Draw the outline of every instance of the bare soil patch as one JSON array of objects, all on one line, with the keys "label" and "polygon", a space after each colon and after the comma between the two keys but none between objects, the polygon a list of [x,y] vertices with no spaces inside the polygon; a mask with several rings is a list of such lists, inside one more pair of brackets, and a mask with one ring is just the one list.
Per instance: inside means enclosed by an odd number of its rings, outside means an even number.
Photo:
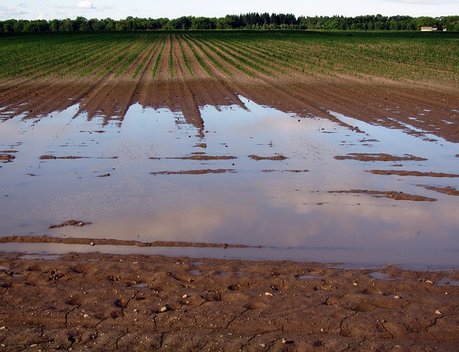
[{"label": "bare soil patch", "polygon": [[44,350],[62,349],[73,350],[149,350],[184,351],[208,349],[215,350],[241,350],[304,351],[318,349],[325,351],[347,350],[387,350],[396,346],[401,350],[430,350],[455,351],[459,342],[459,287],[444,283],[459,280],[458,272],[418,272],[389,267],[379,270],[381,279],[374,278],[374,270],[339,269],[313,263],[278,262],[271,261],[255,262],[235,260],[223,260],[89,254],[69,254],[62,257],[42,256],[24,256],[20,254],[3,254],[0,258],[0,342],[5,350],[11,351],[34,348]]},{"label": "bare soil patch", "polygon": [[278,155],[271,156],[267,156],[249,155],[248,157],[256,161],[268,160],[277,161],[282,161],[288,159],[287,157],[278,154]]},{"label": "bare soil patch", "polygon": [[165,171],[153,172],[150,174],[155,175],[193,175],[214,174],[233,173],[237,172],[233,169],[199,169],[195,170],[191,170],[169,171]]},{"label": "bare soil patch", "polygon": [[89,225],[92,223],[79,220],[69,220],[59,224],[55,225],[51,225],[50,224],[49,229],[61,228],[63,227],[74,226],[80,227],[84,226]]},{"label": "bare soil patch", "polygon": [[358,190],[335,191],[330,191],[329,193],[338,193],[344,194],[342,193],[357,194],[364,194],[372,196],[378,198],[382,197],[402,201],[423,201],[432,202],[436,201],[436,199],[423,196],[419,195],[415,195],[409,194],[402,192],[386,191],[362,190]]},{"label": "bare soil patch", "polygon": [[237,159],[237,157],[235,156],[231,156],[221,155],[223,156],[214,155],[196,154],[194,155],[182,157],[170,157],[165,159],[185,160],[209,161],[212,160],[230,160]]},{"label": "bare soil patch", "polygon": [[390,162],[399,161],[423,161],[428,160],[424,158],[411,155],[398,156],[382,153],[370,154],[372,153],[350,153],[344,156],[335,156],[335,159],[340,160],[355,160],[368,162],[377,161],[386,161]]},{"label": "bare soil patch", "polygon": [[367,172],[378,175],[394,175],[406,177],[404,176],[426,177],[451,178],[455,178],[459,177],[459,175],[457,174],[446,173],[438,172],[423,172],[417,171],[397,170],[368,170]]},{"label": "bare soil patch", "polygon": [[418,185],[419,187],[423,187],[423,188],[441,193],[453,196],[459,196],[459,190],[453,187],[444,187],[432,186],[422,185]]},{"label": "bare soil patch", "polygon": [[15,159],[15,156],[8,154],[0,154],[0,161],[9,162]]}]

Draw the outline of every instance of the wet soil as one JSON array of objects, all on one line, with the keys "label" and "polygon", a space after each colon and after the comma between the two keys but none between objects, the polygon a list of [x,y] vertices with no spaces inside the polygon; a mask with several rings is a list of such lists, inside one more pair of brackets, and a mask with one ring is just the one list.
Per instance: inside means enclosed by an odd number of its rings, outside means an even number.
[{"label": "wet soil", "polygon": [[51,225],[50,224],[49,229],[53,229],[65,227],[70,226],[76,226],[80,227],[84,226],[89,225],[92,223],[90,222],[86,222],[79,220],[69,220],[59,224],[55,225]]},{"label": "wet soil", "polygon": [[232,169],[193,169],[195,170],[191,170],[169,171],[165,171],[153,172],[150,174],[155,175],[195,175],[214,174],[235,173],[236,173],[236,171]]},{"label": "wet soil", "polygon": [[452,196],[459,196],[459,190],[453,187],[439,187],[435,186],[419,185],[419,186],[429,190],[435,191],[440,193],[445,194]]},{"label": "wet soil", "polygon": [[[459,116],[458,86],[444,84],[440,90],[435,82],[392,81],[378,77],[361,77],[341,75],[327,75],[310,72],[301,72],[290,67],[275,73],[262,70],[250,73],[251,69],[240,70],[226,62],[208,48],[206,55],[194,42],[182,37],[167,38],[164,54],[172,48],[173,56],[163,54],[159,63],[157,75],[151,76],[156,61],[152,55],[138,75],[133,75],[128,71],[119,77],[115,75],[116,65],[111,72],[102,73],[99,77],[33,78],[16,77],[2,80],[0,87],[0,117],[5,119],[20,115],[31,118],[63,110],[75,104],[80,104],[79,113],[87,112],[90,119],[96,116],[103,116],[107,121],[122,121],[131,105],[138,103],[143,106],[158,109],[165,108],[184,114],[187,122],[203,133],[204,123],[199,109],[207,105],[216,106],[244,105],[239,96],[244,96],[260,105],[273,107],[281,111],[294,113],[300,116],[316,116],[334,119],[330,112],[336,112],[376,124],[402,129],[409,125],[417,129],[409,132],[419,136],[432,133],[453,142],[459,142],[459,126],[456,122]],[[179,45],[184,47],[189,61],[185,62]],[[200,56],[207,70],[197,60],[191,50]]]},{"label": "wet soil", "polygon": [[410,155],[399,156],[382,153],[371,154],[367,153],[351,153],[344,156],[335,156],[335,159],[340,160],[355,160],[367,162],[376,161],[385,161],[389,162],[402,161],[426,161],[427,159]]},{"label": "wet soil", "polygon": [[363,194],[370,195],[377,198],[382,197],[388,198],[396,200],[413,201],[424,201],[431,202],[436,201],[436,199],[423,196],[419,195],[408,194],[403,192],[385,191],[363,190],[349,190],[345,191],[330,191],[330,193],[342,193],[359,194]]},{"label": "wet soil", "polygon": [[249,155],[249,159],[250,158],[256,161],[267,160],[278,161],[282,161],[288,159],[288,158],[282,155],[267,156]]},{"label": "wet soil", "polygon": [[438,172],[421,172],[417,171],[397,170],[368,170],[370,173],[378,175],[394,175],[401,176],[406,177],[404,176],[425,177],[450,178],[458,178],[459,174],[446,173]]},{"label": "wet soil", "polygon": [[[0,243],[37,243],[87,245],[96,246],[96,245],[107,246],[125,246],[148,247],[189,247],[212,248],[260,248],[260,246],[251,246],[239,244],[235,244],[200,242],[189,242],[167,241],[142,242],[133,240],[105,239],[80,238],[64,237],[32,236],[4,236],[0,238]],[[49,228],[59,228],[67,226],[83,226],[90,225],[90,222],[86,222],[70,220],[60,225],[54,225]]]},{"label": "wet soil", "polygon": [[105,350],[138,351],[148,350],[175,351],[208,350],[219,351],[239,350],[248,351],[305,351],[378,350],[455,351],[459,342],[459,287],[449,284],[459,280],[459,272],[418,272],[389,267],[379,269],[375,278],[375,269],[341,269],[313,263],[225,260],[174,258],[147,256],[125,256],[90,254],[69,254],[61,257],[3,254],[0,258],[0,344],[3,351],[34,350]]}]

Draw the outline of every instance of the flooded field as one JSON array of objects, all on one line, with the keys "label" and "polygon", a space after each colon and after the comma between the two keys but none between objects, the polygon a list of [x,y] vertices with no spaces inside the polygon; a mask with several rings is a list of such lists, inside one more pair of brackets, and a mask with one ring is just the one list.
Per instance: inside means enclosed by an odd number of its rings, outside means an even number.
[{"label": "flooded field", "polygon": [[[200,108],[201,124],[189,123],[181,113],[132,105],[121,120],[108,120],[102,116],[89,116],[77,105],[36,118],[17,116],[0,123],[0,237],[2,250],[40,251],[57,253],[69,251],[106,251],[118,253],[145,253],[255,259],[289,259],[309,261],[356,263],[363,265],[396,264],[421,267],[455,267],[459,265],[458,229],[459,145],[394,119],[392,127],[372,124],[329,110],[334,119],[304,117],[259,105],[243,96],[237,97],[244,104],[215,107],[208,105]],[[13,236],[48,236],[70,239],[65,243],[15,243]],[[165,242],[163,246],[123,246],[123,240],[148,243]],[[109,246],[98,246],[97,239],[120,240]],[[95,246],[71,240],[76,238],[92,239]],[[411,119],[421,119],[429,111],[421,111]]]}]

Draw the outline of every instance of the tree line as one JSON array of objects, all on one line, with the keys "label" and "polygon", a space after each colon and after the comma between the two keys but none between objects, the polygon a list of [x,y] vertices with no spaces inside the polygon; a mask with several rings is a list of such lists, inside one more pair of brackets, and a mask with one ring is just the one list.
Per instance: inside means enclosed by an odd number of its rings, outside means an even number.
[{"label": "tree line", "polygon": [[0,21],[0,33],[58,32],[99,32],[103,31],[112,32],[136,31],[173,30],[206,30],[253,29],[329,30],[418,30],[423,26],[436,26],[439,30],[446,29],[450,31],[459,31],[459,16],[448,16],[435,18],[429,17],[391,16],[373,15],[352,17],[334,16],[297,17],[292,14],[247,13],[239,15],[229,15],[219,18],[200,17],[186,16],[174,19],[162,18],[143,18],[129,17],[125,19],[115,20],[110,18],[102,19],[87,19],[81,16],[74,19],[32,20],[20,20],[12,19]]}]

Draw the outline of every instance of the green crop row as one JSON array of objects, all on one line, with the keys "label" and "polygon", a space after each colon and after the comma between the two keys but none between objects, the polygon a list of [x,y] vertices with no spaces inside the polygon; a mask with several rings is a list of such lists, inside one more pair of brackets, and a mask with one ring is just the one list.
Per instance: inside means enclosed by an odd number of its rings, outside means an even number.
[{"label": "green crop row", "polygon": [[[184,67],[191,76],[198,74],[193,69],[192,61],[197,63],[209,77],[221,72],[226,78],[241,74],[251,77],[288,77],[292,72],[296,75],[321,73],[330,75],[341,74],[361,76],[375,76],[397,80],[422,80],[459,86],[459,33],[369,32],[231,31],[202,31],[196,32],[95,33],[0,36],[0,81],[12,78],[39,79],[73,77],[99,78],[109,74],[137,79],[147,69],[155,79],[159,72],[171,78],[179,77],[181,73],[176,66]],[[164,52],[167,45],[168,53]]]}]

